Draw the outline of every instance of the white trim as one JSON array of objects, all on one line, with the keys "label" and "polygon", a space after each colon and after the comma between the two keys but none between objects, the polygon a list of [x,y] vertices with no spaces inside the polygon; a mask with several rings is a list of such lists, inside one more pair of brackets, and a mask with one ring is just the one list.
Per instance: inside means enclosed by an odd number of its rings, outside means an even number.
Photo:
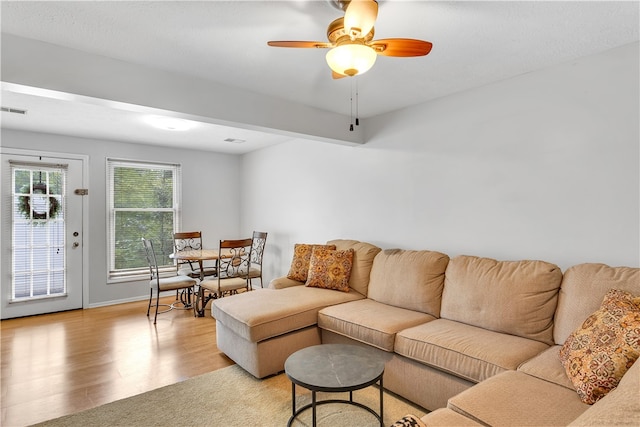
[{"label": "white trim", "polygon": [[[142,300],[149,301],[149,295],[146,296],[141,296],[133,297],[122,299],[107,301],[97,303],[93,303],[84,308],[96,308],[121,304],[126,303],[144,301]],[[166,296],[175,295],[175,291],[164,291],[166,292],[161,292],[160,296],[162,297]],[[155,301],[155,295],[154,298]]]}]

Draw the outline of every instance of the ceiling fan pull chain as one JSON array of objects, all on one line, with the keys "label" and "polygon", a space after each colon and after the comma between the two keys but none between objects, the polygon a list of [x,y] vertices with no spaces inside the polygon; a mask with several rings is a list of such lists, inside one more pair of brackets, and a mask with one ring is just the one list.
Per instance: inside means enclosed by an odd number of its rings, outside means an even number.
[{"label": "ceiling fan pull chain", "polygon": [[350,102],[350,119],[351,123],[350,124],[349,131],[353,131],[354,130],[353,117],[353,79],[351,82]]},{"label": "ceiling fan pull chain", "polygon": [[356,126],[359,126],[359,97],[358,84],[357,75],[355,79],[356,93],[356,115],[355,122]]}]

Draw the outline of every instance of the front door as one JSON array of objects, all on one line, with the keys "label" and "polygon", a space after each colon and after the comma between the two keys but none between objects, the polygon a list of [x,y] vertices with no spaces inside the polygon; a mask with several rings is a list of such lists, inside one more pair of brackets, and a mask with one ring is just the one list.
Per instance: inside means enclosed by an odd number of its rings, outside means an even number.
[{"label": "front door", "polygon": [[31,155],[26,151],[5,149],[0,153],[1,163],[0,167],[2,204],[0,215],[2,225],[0,250],[2,255],[0,265],[1,315],[3,319],[75,309],[83,307],[83,211],[84,205],[82,191],[75,191],[83,188],[84,158],[66,158],[62,155]]}]

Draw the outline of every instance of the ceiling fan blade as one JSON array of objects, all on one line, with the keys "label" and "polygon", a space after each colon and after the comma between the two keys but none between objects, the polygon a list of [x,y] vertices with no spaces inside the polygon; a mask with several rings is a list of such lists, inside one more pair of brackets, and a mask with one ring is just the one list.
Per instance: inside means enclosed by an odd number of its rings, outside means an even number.
[{"label": "ceiling fan blade", "polygon": [[339,74],[332,70],[332,78],[335,79],[339,79],[347,77],[346,75]]},{"label": "ceiling fan blade", "polygon": [[392,38],[390,39],[385,39],[375,40],[369,44],[379,55],[398,57],[411,57],[428,55],[432,48],[432,43],[426,41],[413,39],[399,38]]},{"label": "ceiling fan blade", "polygon": [[270,41],[267,43],[269,46],[276,47],[299,48],[329,48],[334,46],[330,43],[314,41]]},{"label": "ceiling fan blade", "polygon": [[345,12],[344,21],[344,28],[347,34],[351,35],[354,31],[357,38],[366,36],[370,32],[374,25],[377,18],[378,10],[378,4],[376,0],[351,0],[349,3]]}]

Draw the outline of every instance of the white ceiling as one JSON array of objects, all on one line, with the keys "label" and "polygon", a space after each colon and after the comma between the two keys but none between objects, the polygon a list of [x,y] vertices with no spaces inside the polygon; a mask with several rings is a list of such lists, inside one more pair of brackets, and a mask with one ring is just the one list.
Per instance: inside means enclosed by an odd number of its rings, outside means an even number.
[{"label": "white ceiling", "polygon": [[[266,45],[267,40],[326,40],[326,25],[342,14],[326,0],[295,1],[87,1],[1,2],[1,29],[4,33],[54,44],[188,76],[196,77],[348,116],[351,110],[350,98],[352,79],[333,80],[324,58],[326,50],[273,48]],[[639,1],[587,1],[549,2],[421,1],[381,0],[375,29],[377,38],[407,37],[432,41],[434,48],[428,56],[415,58],[379,57],[372,70],[357,79],[359,97],[358,110],[360,118],[368,118],[627,44],[639,40]],[[231,153],[242,153],[287,140],[292,137],[202,123],[185,132],[154,130],[141,121],[147,111],[111,108],[109,104],[87,103],[23,93],[3,84],[2,106],[28,109],[26,116],[2,112],[2,127],[164,145],[175,145]],[[224,143],[225,138],[245,139],[243,144]]]}]

